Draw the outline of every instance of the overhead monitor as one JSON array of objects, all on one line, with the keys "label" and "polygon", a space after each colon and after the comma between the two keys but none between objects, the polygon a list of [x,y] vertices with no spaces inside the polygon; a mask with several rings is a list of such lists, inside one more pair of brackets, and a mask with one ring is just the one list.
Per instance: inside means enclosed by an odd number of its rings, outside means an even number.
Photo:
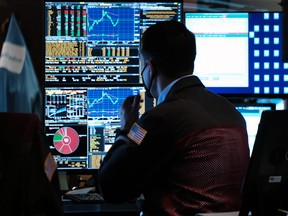
[{"label": "overhead monitor", "polygon": [[208,12],[199,13],[195,12],[185,12],[184,20],[186,27],[196,35],[197,51],[194,74],[198,76],[202,80],[206,87],[214,92],[230,97],[266,97],[283,98],[288,92],[288,77],[287,73],[288,67],[288,63],[282,61],[282,12],[224,12],[222,13]]},{"label": "overhead monitor", "polygon": [[248,141],[250,152],[250,156],[251,156],[256,136],[261,117],[262,112],[265,111],[270,110],[274,110],[276,109],[276,105],[272,103],[237,103],[239,104],[234,104],[236,108],[243,116],[246,122],[247,131],[248,135]]},{"label": "overhead monitor", "polygon": [[164,20],[171,20],[182,21],[183,1],[179,0],[151,1],[152,0],[136,1],[73,1],[49,1],[45,2],[45,85],[87,85],[91,84],[100,85],[112,85],[135,84],[141,83],[140,74],[139,48],[142,33],[151,25]]},{"label": "overhead monitor", "polygon": [[44,40],[45,52],[44,109],[45,107],[44,125],[47,141],[60,170],[82,173],[86,171],[94,173],[99,167],[102,159],[113,143],[116,129],[120,126],[119,111],[121,104],[127,96],[140,94],[143,100],[139,116],[147,109],[153,107],[153,101],[145,98],[145,90],[141,82],[139,52],[142,33],[151,25],[166,20],[183,21],[183,0],[175,0],[153,1],[149,0],[135,1],[95,1],[91,0],[81,1],[56,1],[46,0],[44,21],[45,35]]}]

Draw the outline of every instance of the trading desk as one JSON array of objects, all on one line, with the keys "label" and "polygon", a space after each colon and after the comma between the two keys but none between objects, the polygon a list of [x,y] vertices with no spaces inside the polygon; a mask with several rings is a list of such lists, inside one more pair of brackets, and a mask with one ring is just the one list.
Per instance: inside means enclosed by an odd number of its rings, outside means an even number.
[{"label": "trading desk", "polygon": [[73,216],[82,215],[106,216],[139,216],[140,212],[139,208],[138,208],[136,203],[128,202],[130,203],[112,204],[108,203],[94,204],[78,203],[71,201],[65,201],[67,200],[63,201],[63,206],[64,216],[69,215]]}]

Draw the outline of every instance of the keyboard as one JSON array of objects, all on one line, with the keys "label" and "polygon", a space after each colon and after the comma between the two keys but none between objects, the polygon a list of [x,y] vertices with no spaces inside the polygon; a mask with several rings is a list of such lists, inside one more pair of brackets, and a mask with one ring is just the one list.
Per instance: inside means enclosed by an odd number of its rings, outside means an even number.
[{"label": "keyboard", "polygon": [[65,193],[64,198],[71,199],[73,201],[75,201],[81,203],[103,203],[105,202],[103,198],[100,194],[92,192],[93,193],[79,194],[66,194]]}]

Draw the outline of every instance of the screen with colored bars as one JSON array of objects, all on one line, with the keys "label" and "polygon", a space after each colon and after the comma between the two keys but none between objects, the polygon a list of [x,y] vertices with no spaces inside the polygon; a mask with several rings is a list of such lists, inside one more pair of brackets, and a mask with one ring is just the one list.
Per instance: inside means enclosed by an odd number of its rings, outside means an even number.
[{"label": "screen with colored bars", "polygon": [[[142,87],[47,87],[45,90],[45,124],[46,138],[55,159],[58,165],[58,169],[72,169],[99,168],[101,160],[114,142],[116,128],[120,127],[119,111],[123,101],[127,96],[140,94],[141,98],[145,100],[145,89]],[[145,102],[144,100],[140,110],[140,115],[144,113],[145,109]]]},{"label": "screen with colored bars", "polygon": [[274,110],[276,109],[276,105],[272,103],[262,104],[248,104],[242,103],[244,104],[235,104],[236,109],[241,113],[244,118],[246,122],[247,131],[248,135],[248,141],[250,152],[250,156],[251,156],[256,136],[258,130],[258,126],[260,122],[262,112],[266,110]]},{"label": "screen with colored bars", "polygon": [[288,93],[288,64],[282,61],[282,12],[240,12],[208,13],[186,12],[184,18],[185,26],[196,35],[197,51],[194,74],[198,76],[202,80],[206,87],[214,92],[227,96],[246,97],[246,96],[261,97],[282,97]]},{"label": "screen with colored bars", "polygon": [[173,20],[182,21],[182,15],[183,5],[181,1],[174,1],[168,0],[159,2],[145,1],[146,2],[130,1],[125,2],[121,1],[108,2],[110,1],[72,2],[45,2],[45,85],[58,84],[73,85],[102,84],[106,85],[137,84],[141,83],[139,61],[139,47],[142,33],[151,25],[164,20]]},{"label": "screen with colored bars", "polygon": [[116,129],[120,127],[119,109],[126,97],[132,95],[140,95],[143,100],[139,114],[141,116],[145,110],[152,108],[154,101],[146,98],[141,76],[139,56],[139,51],[142,33],[151,25],[165,20],[183,21],[183,1],[177,0],[168,0],[156,2],[150,0],[140,1],[72,1],[46,1],[44,5],[45,35],[44,39],[45,55],[44,106],[45,106],[44,127],[46,138],[58,167],[58,170],[80,172],[98,169],[103,158],[114,142]]}]

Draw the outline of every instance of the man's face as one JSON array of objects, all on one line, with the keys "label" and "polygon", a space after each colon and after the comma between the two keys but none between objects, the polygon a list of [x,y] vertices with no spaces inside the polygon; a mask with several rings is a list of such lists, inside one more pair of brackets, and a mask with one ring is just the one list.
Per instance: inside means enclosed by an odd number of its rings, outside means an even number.
[{"label": "man's face", "polygon": [[145,59],[144,55],[141,54],[141,51],[139,57],[140,58],[140,62],[141,74],[140,73],[142,80],[143,84],[145,88],[147,96],[151,98],[153,98],[153,97],[151,93],[151,88],[152,80],[150,72],[147,60]]},{"label": "man's face", "polygon": [[146,60],[144,56],[141,52],[140,50],[139,56],[140,62],[139,61],[140,65],[139,66],[141,70],[141,74],[140,75],[142,79],[142,81],[145,85],[146,84],[149,82],[148,78],[147,74],[148,76],[147,64]]}]

